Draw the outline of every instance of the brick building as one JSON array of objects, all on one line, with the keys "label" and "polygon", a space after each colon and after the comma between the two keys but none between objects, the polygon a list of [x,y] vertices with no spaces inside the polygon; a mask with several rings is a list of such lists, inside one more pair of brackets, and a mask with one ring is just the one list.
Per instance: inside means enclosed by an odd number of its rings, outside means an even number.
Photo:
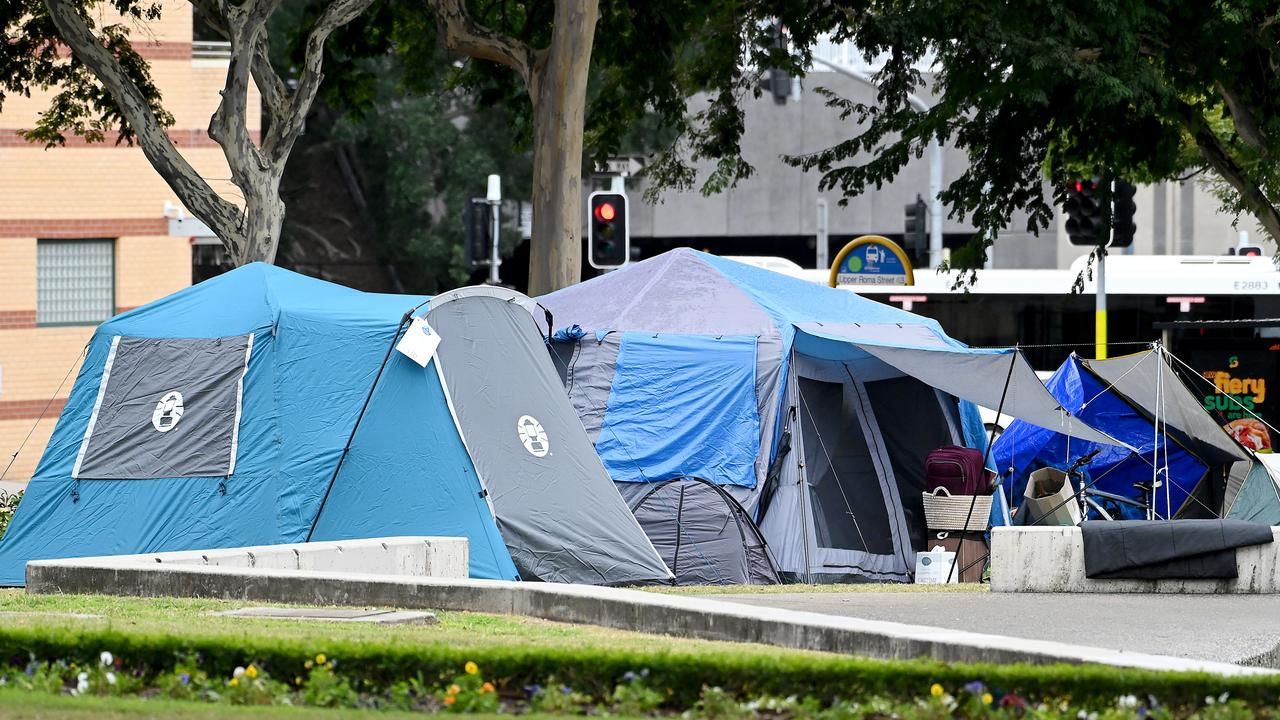
[{"label": "brick building", "polygon": [[[4,469],[30,431],[31,436],[3,479],[5,486],[24,483],[32,474],[73,383],[80,356],[96,325],[116,313],[136,307],[191,284],[193,247],[208,230],[191,221],[174,194],[152,168],[139,148],[115,144],[114,137],[92,145],[70,137],[64,147],[49,149],[26,143],[17,133],[32,126],[38,113],[48,106],[48,94],[7,98],[0,117],[0,470]],[[176,117],[169,134],[196,170],[229,199],[237,199],[221,149],[208,138],[205,129],[218,101],[227,68],[227,47],[224,43],[194,40],[191,4],[181,0],[165,0],[162,19],[133,31],[135,47],[150,63],[166,109]],[[258,131],[256,115],[251,129]]]}]

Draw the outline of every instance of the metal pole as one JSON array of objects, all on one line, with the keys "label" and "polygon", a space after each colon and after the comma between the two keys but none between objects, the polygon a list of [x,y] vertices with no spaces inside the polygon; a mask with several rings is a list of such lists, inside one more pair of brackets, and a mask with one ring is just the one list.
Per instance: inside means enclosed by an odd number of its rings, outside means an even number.
[{"label": "metal pole", "polygon": [[[1105,261],[1108,248],[1114,238],[1114,223],[1108,220],[1108,240],[1097,249],[1098,271],[1096,288],[1095,321],[1095,359],[1107,359],[1107,311],[1105,277]],[[1114,181],[1109,181],[1108,203],[1112,204],[1114,196]],[[1108,213],[1108,218],[1114,217],[1113,206]]]},{"label": "metal pole", "polygon": [[499,235],[501,224],[500,220],[501,190],[500,175],[488,175],[487,201],[491,209],[492,221],[492,239],[489,276],[489,285],[500,285],[500,278],[499,269],[501,264]]},{"label": "metal pole", "polygon": [[930,200],[930,232],[929,255],[930,267],[935,269],[941,266],[943,259],[943,228],[942,205],[940,194],[942,190],[943,158],[943,147],[936,136],[931,139],[929,144],[930,164],[929,194]]},{"label": "metal pole", "polygon": [[[942,187],[944,152],[940,142],[935,136],[929,143],[930,177],[929,183],[930,247],[930,267],[936,268],[941,265],[943,257],[943,209],[940,197]],[[865,84],[873,89],[878,89],[870,74],[855,70],[818,57],[813,57],[812,61],[825,67],[830,70]],[[917,95],[908,92],[907,100],[914,107],[922,112],[929,110],[931,106]]]},{"label": "metal pole", "polygon": [[1097,275],[1095,317],[1095,358],[1100,359],[1107,359],[1107,309],[1105,283],[1105,269],[1106,247],[1100,247],[1097,251]]},{"label": "metal pole", "polygon": [[816,202],[817,222],[816,243],[815,247],[816,253],[816,268],[820,270],[829,269],[830,264],[829,253],[829,217],[827,201],[823,198],[818,198]]}]

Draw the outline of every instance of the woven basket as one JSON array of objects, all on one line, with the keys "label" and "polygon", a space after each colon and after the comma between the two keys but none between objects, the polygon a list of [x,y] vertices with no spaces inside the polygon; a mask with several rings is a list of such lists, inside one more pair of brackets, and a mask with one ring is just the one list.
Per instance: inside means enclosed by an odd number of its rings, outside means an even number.
[{"label": "woven basket", "polygon": [[[932,493],[922,493],[927,528],[931,530],[961,530],[983,532],[987,530],[993,495],[974,495],[951,495],[945,488],[939,487]],[[967,515],[969,519],[968,527],[964,527]],[[970,506],[973,512],[970,516]]]}]

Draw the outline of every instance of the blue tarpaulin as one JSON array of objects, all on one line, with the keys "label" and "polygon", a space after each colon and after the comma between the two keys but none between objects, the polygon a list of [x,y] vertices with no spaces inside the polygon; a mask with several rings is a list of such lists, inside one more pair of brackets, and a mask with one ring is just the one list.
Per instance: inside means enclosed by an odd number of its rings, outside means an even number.
[{"label": "blue tarpaulin", "polygon": [[1013,421],[992,447],[995,465],[1002,472],[1004,487],[1014,505],[1021,504],[1029,474],[1042,466],[1066,470],[1076,460],[1097,450],[1097,454],[1083,469],[1096,489],[1136,499],[1142,498],[1134,483],[1152,483],[1154,466],[1163,471],[1167,460],[1169,484],[1168,503],[1162,490],[1157,495],[1155,507],[1158,516],[1165,517],[1177,512],[1205,473],[1207,466],[1179,444],[1157,436],[1153,422],[1085,367],[1079,357],[1072,354],[1045,384],[1062,405],[1086,423],[1128,444],[1130,448],[1084,441],[1020,421]]}]

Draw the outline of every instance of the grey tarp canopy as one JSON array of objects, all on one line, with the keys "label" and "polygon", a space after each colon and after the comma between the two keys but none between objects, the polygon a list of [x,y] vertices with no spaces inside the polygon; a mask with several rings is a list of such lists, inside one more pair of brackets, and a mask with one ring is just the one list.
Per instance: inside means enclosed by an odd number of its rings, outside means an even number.
[{"label": "grey tarp canopy", "polygon": [[914,347],[904,347],[902,335],[888,331],[900,328],[858,324],[798,323],[797,350],[813,357],[853,364],[879,361],[940,390],[991,409],[1001,408],[1006,415],[1080,439],[1114,445],[1124,444],[1074,419],[1047,390],[1021,352],[1013,348],[988,349],[962,348],[946,343],[943,339],[922,330],[915,333],[909,340]]},{"label": "grey tarp canopy", "polygon": [[[479,287],[449,292],[432,299],[426,320],[443,339],[435,356],[449,406],[486,492],[497,523],[522,579],[597,584],[621,584],[670,579],[671,574],[614,486],[587,437],[548,356],[544,338],[529,311],[537,309],[527,296],[498,288]],[[546,447],[532,447],[513,441],[526,417],[532,419],[545,437]]]},{"label": "grey tarp canopy", "polygon": [[635,515],[680,585],[700,585],[777,584],[780,579],[761,533],[741,505],[720,487],[704,479],[687,477],[673,479],[652,485],[631,484],[624,492]]}]

